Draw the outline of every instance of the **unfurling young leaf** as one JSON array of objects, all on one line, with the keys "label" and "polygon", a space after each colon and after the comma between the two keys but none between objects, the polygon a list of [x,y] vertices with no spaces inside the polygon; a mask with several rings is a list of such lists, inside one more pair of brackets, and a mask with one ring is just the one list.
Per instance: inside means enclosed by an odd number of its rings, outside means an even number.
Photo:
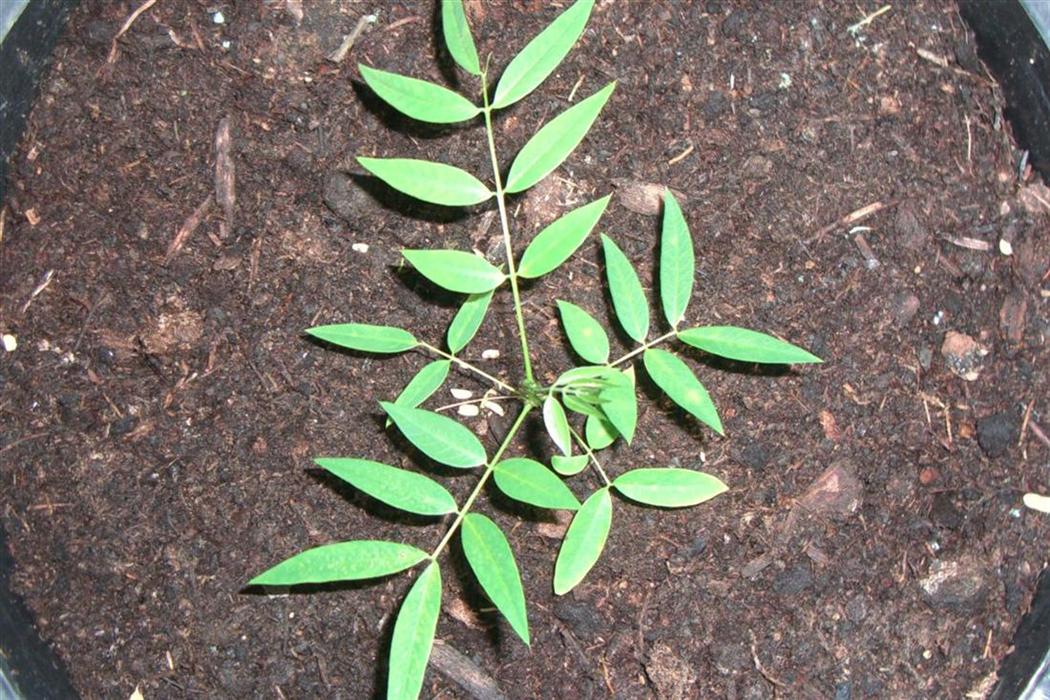
[{"label": "unfurling young leaf", "polygon": [[486,185],[469,173],[457,167],[429,161],[403,158],[375,158],[357,157],[359,164],[392,188],[422,201],[447,206],[468,206],[481,203],[491,198],[493,194]]},{"label": "unfurling young leaf", "polygon": [[447,333],[447,342],[451,354],[456,354],[466,347],[475,335],[485,317],[493,295],[493,291],[470,295],[453,318]]},{"label": "unfurling young leaf", "polygon": [[643,353],[643,363],[652,380],[678,405],[723,436],[724,431],[716,409],[706,390],[683,361],[674,354],[658,348],[650,348]]},{"label": "unfurling young leaf", "polygon": [[402,250],[404,257],[425,277],[435,284],[451,291],[472,294],[479,294],[491,291],[504,282],[506,278],[505,274],[482,257],[473,253],[455,250]]},{"label": "unfurling young leaf", "polygon": [[704,326],[678,332],[678,338],[688,344],[709,353],[733,360],[756,363],[789,364],[823,363],[820,358],[792,344],[769,335],[752,330],[730,326]]},{"label": "unfurling young leaf", "polygon": [[372,68],[363,64],[358,64],[361,74],[368,86],[382,99],[397,110],[411,118],[426,122],[443,124],[460,122],[468,120],[480,113],[480,109],[460,94],[442,86],[422,80]]},{"label": "unfurling young leaf", "polygon": [[649,327],[649,307],[637,274],[629,260],[611,238],[602,234],[603,249],[605,258],[607,278],[616,318],[628,336],[637,342],[644,343]]},{"label": "unfurling young leaf", "polygon": [[596,320],[582,308],[569,302],[558,300],[557,304],[560,312],[562,322],[571,345],[578,355],[588,362],[594,364],[603,364],[608,361],[609,351],[609,343],[608,338],[604,330]]},{"label": "unfurling young leaf", "polygon": [[306,333],[323,341],[352,350],[376,353],[399,353],[416,347],[419,343],[412,334],[400,328],[366,324],[349,323],[320,326],[307,329]]},{"label": "unfurling young leaf", "polygon": [[632,366],[623,372],[616,371],[607,378],[608,386],[600,391],[600,395],[602,412],[618,433],[629,445],[633,439],[637,421],[637,403],[634,380],[634,371]]},{"label": "unfurling young leaf", "polygon": [[563,541],[556,561],[554,577],[554,593],[561,596],[568,592],[581,582],[597,561],[604,547],[611,526],[612,504],[608,486],[593,493],[576,512]]},{"label": "unfurling young leaf", "polygon": [[727,487],[723,482],[710,474],[677,468],[641,468],[629,471],[616,478],[613,483],[613,487],[632,500],[642,503],[661,507],[674,508],[693,506],[711,499],[726,491]]},{"label": "unfurling young leaf", "polygon": [[433,561],[422,572],[405,597],[396,620],[392,637],[390,655],[387,700],[416,700],[421,690],[434,639],[440,609],[442,588],[440,570],[437,562]]},{"label": "unfurling young leaf", "polygon": [[536,184],[561,164],[583,139],[615,88],[615,83],[611,83],[603,89],[560,114],[547,123],[528,141],[515,158],[507,177],[506,190],[509,194],[521,192]]},{"label": "unfurling young leaf", "polygon": [[692,239],[686,220],[676,200],[670,190],[664,192],[664,205],[659,265],[660,295],[666,320],[672,328],[676,328],[683,317],[692,294],[695,270],[695,263]]},{"label": "unfurling young leaf", "polygon": [[519,571],[511,548],[504,534],[492,520],[480,513],[468,513],[462,521],[462,544],[465,556],[483,590],[525,644],[530,644],[525,598]]},{"label": "unfurling young leaf", "polygon": [[349,458],[316,458],[316,464],[347,483],[394,508],[421,515],[442,515],[457,511],[456,502],[445,488],[425,475],[369,460]]},{"label": "unfurling young leaf", "polygon": [[306,550],[285,560],[252,579],[247,585],[280,586],[326,583],[338,581],[360,580],[385,576],[408,569],[426,558],[426,553],[411,545],[383,541],[361,540],[329,544]]},{"label": "unfurling young leaf", "polygon": [[555,269],[572,255],[595,226],[607,207],[611,194],[575,209],[560,217],[540,231],[525,250],[518,267],[518,276],[526,278],[535,278],[546,274]]},{"label": "unfurling young leaf", "polygon": [[543,403],[543,418],[546,429],[553,442],[564,455],[570,456],[572,452],[572,444],[570,428],[563,408],[555,396],[549,394]]},{"label": "unfurling young leaf", "polygon": [[527,95],[552,73],[566,56],[582,33],[593,7],[594,0],[578,0],[535,37],[512,59],[503,73],[496,87],[492,104],[492,109],[502,109],[516,102]]},{"label": "unfurling young leaf", "polygon": [[[432,395],[445,381],[448,375],[451,364],[449,360],[435,360],[424,366],[410,381],[395,400],[394,405],[412,408],[416,408]],[[390,426],[392,422],[388,417],[386,427]]]},{"label": "unfurling young leaf", "polygon": [[526,458],[511,458],[498,463],[495,468],[494,477],[497,487],[507,496],[518,501],[542,508],[576,510],[580,504],[570,489],[552,472],[545,466],[534,460]]},{"label": "unfurling young leaf", "polygon": [[482,465],[487,461],[485,450],[481,443],[469,429],[449,417],[433,412],[420,409],[403,407],[387,402],[380,402],[383,408],[391,418],[408,441],[430,458],[447,466],[459,468],[470,468]]},{"label": "unfurling young leaf", "polygon": [[458,65],[469,73],[480,77],[481,71],[475,44],[470,31],[462,0],[441,0],[442,8],[442,25],[445,42],[450,54]]},{"label": "unfurling young leaf", "polygon": [[585,454],[568,457],[561,455],[554,455],[551,459],[551,463],[554,470],[559,474],[566,477],[575,475],[583,471],[587,467],[590,458]]},{"label": "unfurling young leaf", "polygon": [[618,435],[614,426],[603,416],[588,416],[585,425],[585,439],[589,447],[595,451],[602,450],[610,446],[615,440]]}]

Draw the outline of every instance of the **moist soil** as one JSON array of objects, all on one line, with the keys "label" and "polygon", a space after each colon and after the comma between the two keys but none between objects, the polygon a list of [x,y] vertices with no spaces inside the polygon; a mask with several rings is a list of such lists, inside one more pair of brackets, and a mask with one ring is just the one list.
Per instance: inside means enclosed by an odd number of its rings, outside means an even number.
[{"label": "moist soil", "polygon": [[[698,428],[663,398],[640,370],[640,425],[634,443],[604,452],[608,470],[667,465],[710,471],[731,486],[726,496],[690,510],[660,511],[617,500],[607,551],[581,586],[559,599],[550,586],[563,520],[490,497],[480,506],[510,534],[529,598],[532,647],[517,640],[479,592],[457,551],[450,553],[435,654],[423,697],[910,698],[981,696],[988,691],[1045,562],[1050,520],[1020,503],[1025,491],[1047,491],[1047,197],[1011,139],[1002,101],[951,1],[906,2],[849,32],[878,2],[668,2],[600,1],[579,46],[536,93],[495,120],[503,163],[546,120],[613,79],[619,86],[591,134],[552,178],[511,203],[517,249],[562,211],[613,192],[601,229],[619,241],[650,289],[659,223],[651,191],[668,185],[680,193],[700,261],[687,324],[730,323],[776,333],[824,357],[825,365],[762,370],[683,351],[719,405],[727,436]],[[384,426],[376,400],[393,398],[426,359],[420,352],[382,358],[335,351],[303,336],[310,325],[351,321],[396,324],[437,345],[460,301],[405,269],[399,249],[444,246],[502,256],[492,206],[472,211],[422,207],[363,174],[354,155],[416,156],[489,173],[482,127],[432,128],[398,118],[361,84],[357,61],[477,91],[439,46],[433,2],[385,2],[340,62],[327,58],[377,4],[329,0],[214,3],[174,0],[154,4],[110,47],[136,3],[87,0],[75,11],[16,156],[3,209],[0,329],[18,344],[0,356],[2,521],[17,563],[13,583],[86,698],[283,697],[363,698],[382,695],[392,619],[412,576],[274,595],[244,588],[250,577],[303,548],[345,539],[390,539],[432,548],[449,522],[407,519],[319,473],[313,455],[359,456],[434,473],[463,499],[477,477],[434,468]],[[569,264],[525,289],[528,328],[540,380],[548,382],[575,361],[560,331],[553,300],[570,299],[606,321],[617,354],[632,349],[610,320],[598,242],[592,237]],[[499,66],[556,15],[556,3],[467,1],[480,52]],[[521,379],[511,301],[502,294],[464,357],[509,382]],[[216,197],[217,130],[227,120],[235,197]],[[487,412],[466,421],[492,450],[512,419]],[[484,391],[472,375],[456,373],[428,407],[452,403],[448,387]],[[535,421],[511,452],[551,449]],[[588,474],[569,481],[579,497],[599,486]]]}]

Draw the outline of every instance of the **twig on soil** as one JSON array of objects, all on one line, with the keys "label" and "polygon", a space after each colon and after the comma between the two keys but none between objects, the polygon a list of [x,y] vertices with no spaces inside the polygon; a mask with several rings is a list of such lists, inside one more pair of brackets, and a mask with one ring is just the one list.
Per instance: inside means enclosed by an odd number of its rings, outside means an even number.
[{"label": "twig on soil", "polygon": [[[1025,440],[1026,434],[1028,430],[1032,412],[1034,407],[1035,400],[1033,398],[1027,406],[1024,414],[1017,446],[1023,448]],[[1025,454],[1025,458],[1027,458],[1027,454]]]},{"label": "twig on soil", "polygon": [[162,264],[166,266],[171,260],[181,249],[190,236],[200,224],[212,203],[214,198],[213,194],[209,194],[205,199],[183,223],[166,251]]},{"label": "twig on soil", "polygon": [[505,700],[506,696],[493,678],[487,674],[470,659],[446,642],[436,639],[432,649],[431,664],[439,671],[457,684],[477,700]]},{"label": "twig on soil", "polygon": [[818,241],[837,227],[846,227],[866,219],[893,203],[886,204],[880,201],[877,201],[873,203],[856,210],[845,216],[825,226],[819,230],[812,236],[804,241],[808,244]]},{"label": "twig on soil", "polygon": [[856,23],[847,27],[847,31],[850,35],[855,37],[863,27],[869,24],[875,19],[892,9],[892,6],[887,4],[862,19]]},{"label": "twig on soil", "polygon": [[948,59],[923,48],[917,48],[916,51],[917,55],[927,61],[943,68],[948,68],[949,64]]},{"label": "twig on soil", "polygon": [[1050,439],[1038,424],[1033,420],[1029,422],[1029,427],[1031,431],[1046,447],[1050,448]]},{"label": "twig on soil", "polygon": [[54,273],[54,269],[49,269],[43,276],[38,284],[30,293],[28,298],[21,309],[21,313],[24,315],[36,297],[44,291],[49,286],[53,279]]},{"label": "twig on soil", "polygon": [[127,32],[140,15],[142,14],[155,4],[158,0],[146,0],[143,4],[130,14],[112,40],[109,54],[106,62],[111,65],[116,61],[118,53],[118,48],[117,43],[120,37]]},{"label": "twig on soil", "polygon": [[228,116],[220,119],[215,138],[216,157],[215,170],[215,193],[216,201],[223,210],[224,219],[220,225],[220,238],[226,239],[233,230],[234,222],[234,208],[236,200],[235,187],[235,167],[231,155],[230,120]]},{"label": "twig on soil", "polygon": [[752,631],[751,636],[752,641],[750,646],[753,662],[758,672],[768,681],[775,686],[783,688],[788,687],[788,684],[774,676],[765,669],[758,657],[754,633]]},{"label": "twig on soil", "polygon": [[378,13],[362,15],[349,35],[346,35],[338,48],[326,57],[328,61],[338,64],[342,62],[353,46],[357,39],[368,25],[375,23],[378,19]]}]

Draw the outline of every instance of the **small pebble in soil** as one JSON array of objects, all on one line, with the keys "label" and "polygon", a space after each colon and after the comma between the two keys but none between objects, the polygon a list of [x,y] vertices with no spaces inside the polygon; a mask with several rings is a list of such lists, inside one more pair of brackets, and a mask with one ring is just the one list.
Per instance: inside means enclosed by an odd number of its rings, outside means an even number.
[{"label": "small pebble in soil", "polygon": [[859,509],[863,499],[863,487],[850,464],[843,460],[827,469],[815,479],[799,500],[799,505],[811,512],[822,516],[843,518],[853,515]]},{"label": "small pebble in soil", "polygon": [[949,369],[958,376],[967,381],[975,381],[979,376],[983,368],[983,360],[988,355],[989,351],[970,336],[956,331],[947,331],[941,349],[941,353]]},{"label": "small pebble in soil", "polygon": [[110,428],[110,436],[115,437],[121,437],[131,432],[135,427],[137,420],[134,416],[124,416],[113,422]]},{"label": "small pebble in soil", "polygon": [[958,559],[947,561],[934,561],[930,567],[930,573],[919,582],[923,598],[933,607],[972,609],[977,607],[982,601],[989,587],[988,575],[982,562],[971,556],[963,556]]},{"label": "small pebble in soil", "polygon": [[18,344],[17,339],[13,334],[3,334],[2,339],[2,343],[3,347],[6,352],[14,352],[17,348]]},{"label": "small pebble in soil", "polygon": [[813,584],[813,578],[810,569],[806,564],[800,563],[789,568],[778,574],[773,583],[773,589],[776,594],[782,596],[794,596],[808,589]]},{"label": "small pebble in soil", "polygon": [[1010,410],[983,417],[977,421],[977,427],[978,444],[988,457],[998,457],[1006,454],[1010,447],[1018,441],[1019,432],[1016,417]]},{"label": "small pebble in soil", "polygon": [[894,324],[898,327],[904,327],[914,318],[919,308],[920,303],[918,298],[914,294],[907,292],[901,292],[896,295],[891,308],[891,313]]}]

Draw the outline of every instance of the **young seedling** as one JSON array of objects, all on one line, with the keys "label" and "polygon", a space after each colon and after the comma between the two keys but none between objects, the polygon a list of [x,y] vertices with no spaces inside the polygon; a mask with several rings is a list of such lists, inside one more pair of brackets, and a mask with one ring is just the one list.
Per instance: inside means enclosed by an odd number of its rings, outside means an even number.
[{"label": "young seedling", "polygon": [[[696,275],[693,243],[684,215],[671,192],[665,192],[657,283],[663,320],[655,325],[635,267],[610,236],[600,236],[614,319],[636,346],[612,360],[606,328],[581,307],[564,299],[556,304],[570,346],[584,364],[565,370],[550,386],[539,383],[534,373],[521,298],[520,280],[540,278],[566,262],[594,230],[611,197],[606,196],[566,213],[537,233],[518,259],[508,214],[507,195],[526,191],[555,170],[578,147],[616,88],[612,82],[546,122],[518,152],[504,181],[495,143],[492,115],[526,97],[555,70],[582,34],[595,0],[577,0],[511,59],[491,92],[489,62],[481,66],[461,0],[442,0],[443,39],[458,66],[480,80],[479,104],[441,85],[361,65],[361,77],[378,96],[410,118],[443,125],[482,119],[491,168],[488,182],[449,164],[402,158],[358,158],[362,167],[394,189],[432,204],[466,208],[495,200],[506,257],[501,267],[471,252],[452,250],[403,250],[404,258],[431,283],[466,296],[448,329],[444,350],[400,328],[355,323],[319,326],[306,331],[319,340],[364,353],[391,354],[417,350],[433,356],[393,401],[379,402],[389,421],[422,454],[440,464],[478,474],[476,484],[461,504],[443,486],[424,474],[360,458],[318,458],[315,463],[338,478],[394,508],[421,516],[455,516],[437,543],[426,549],[402,542],[359,540],[325,545],[301,552],[253,578],[249,585],[282,586],[378,578],[419,567],[419,572],[397,614],[391,642],[387,698],[416,698],[421,689],[439,615],[442,587],[439,559],[453,537],[459,536],[465,557],[485,594],[525,644],[530,638],[524,591],[511,545],[498,524],[474,508],[488,480],[507,497],[540,508],[574,511],[554,565],[553,592],[563,595],[579,584],[599,559],[612,524],[613,492],[639,504],[668,508],[692,507],[720,495],[728,487],[715,476],[682,468],[637,468],[614,473],[597,456],[619,438],[630,444],[637,425],[636,363],[675,404],[721,435],[724,429],[712,399],[684,360],[661,346],[672,341],[743,363],[820,363],[818,357],[775,337],[733,326],[683,326]],[[511,427],[498,445],[486,447],[466,426],[439,412],[419,408],[445,383],[453,366],[476,375],[519,406]],[[521,351],[521,377],[515,385],[496,378],[461,356],[485,319],[493,294],[509,287]],[[556,451],[547,467],[537,458],[507,453],[529,415],[539,414]],[[565,481],[590,466],[599,485],[581,501]]]}]

